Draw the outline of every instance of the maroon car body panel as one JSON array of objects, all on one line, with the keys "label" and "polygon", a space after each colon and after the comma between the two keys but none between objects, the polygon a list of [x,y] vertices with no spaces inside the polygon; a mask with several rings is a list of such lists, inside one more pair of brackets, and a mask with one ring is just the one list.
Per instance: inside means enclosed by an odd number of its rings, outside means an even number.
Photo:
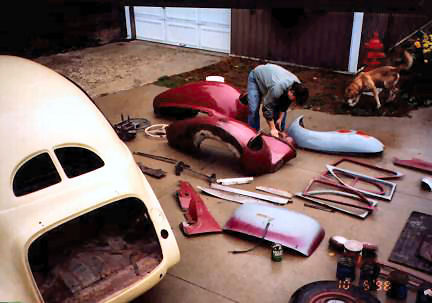
[{"label": "maroon car body panel", "polygon": [[240,102],[241,92],[236,88],[226,83],[211,81],[201,81],[197,82],[189,83],[180,87],[170,89],[162,93],[155,97],[153,103],[154,111],[158,116],[162,113],[164,108],[183,108],[190,109],[194,108],[209,109],[213,110],[221,114],[237,120],[247,122],[248,110],[248,106]]},{"label": "maroon car body panel", "polygon": [[189,119],[177,121],[171,124],[166,130],[168,142],[171,146],[187,152],[195,152],[199,151],[201,142],[206,139],[212,139],[219,140],[227,144],[229,148],[239,160],[244,172],[250,175],[259,175],[276,171],[280,168],[288,161],[296,156],[296,152],[292,138],[288,137],[282,140],[257,132],[246,124],[242,122],[217,113],[213,110],[190,106],[191,109],[195,109],[208,114]]}]

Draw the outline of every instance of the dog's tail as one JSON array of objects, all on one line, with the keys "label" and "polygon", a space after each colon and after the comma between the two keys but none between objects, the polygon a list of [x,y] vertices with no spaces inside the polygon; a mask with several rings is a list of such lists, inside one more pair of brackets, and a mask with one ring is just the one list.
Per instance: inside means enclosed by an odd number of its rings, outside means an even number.
[{"label": "dog's tail", "polygon": [[404,50],[403,53],[402,57],[404,62],[400,65],[398,67],[399,70],[408,70],[412,67],[414,59],[412,54],[410,53],[406,50]]}]

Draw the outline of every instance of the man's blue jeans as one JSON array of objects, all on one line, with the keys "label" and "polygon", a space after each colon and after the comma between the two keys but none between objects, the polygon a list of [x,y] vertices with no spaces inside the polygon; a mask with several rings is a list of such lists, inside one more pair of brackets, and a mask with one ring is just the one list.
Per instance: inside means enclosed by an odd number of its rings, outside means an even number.
[{"label": "man's blue jeans", "polygon": [[[249,74],[248,79],[247,92],[248,90],[248,110],[249,108],[248,117],[248,123],[250,126],[258,131],[260,130],[260,117],[259,112],[261,100],[261,94],[257,83],[255,77],[253,69]],[[282,119],[281,127],[281,131],[285,129],[286,112],[285,112]],[[274,120],[276,124],[279,115],[279,111],[274,110]]]}]

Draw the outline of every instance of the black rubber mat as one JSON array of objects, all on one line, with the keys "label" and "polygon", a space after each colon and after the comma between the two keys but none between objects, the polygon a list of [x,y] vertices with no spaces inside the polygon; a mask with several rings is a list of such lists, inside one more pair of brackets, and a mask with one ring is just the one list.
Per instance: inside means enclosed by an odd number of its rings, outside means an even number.
[{"label": "black rubber mat", "polygon": [[430,262],[426,256],[425,247],[430,247],[428,244],[430,240],[428,236],[432,234],[432,216],[430,215],[418,212],[412,212],[389,258],[389,261],[403,265],[428,273],[432,273],[432,262]]}]

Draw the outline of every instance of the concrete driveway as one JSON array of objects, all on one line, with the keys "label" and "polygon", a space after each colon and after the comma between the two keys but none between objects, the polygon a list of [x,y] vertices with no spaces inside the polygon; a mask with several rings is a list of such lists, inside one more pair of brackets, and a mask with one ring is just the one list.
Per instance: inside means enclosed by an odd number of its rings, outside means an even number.
[{"label": "concrete driveway", "polygon": [[[169,173],[166,178],[160,179],[148,178],[170,222],[181,251],[181,260],[164,278],[158,285],[140,297],[134,302],[205,302],[210,303],[215,302],[287,302],[296,289],[305,284],[320,280],[335,280],[337,258],[328,248],[328,239],[334,235],[379,244],[378,254],[380,262],[386,262],[411,212],[418,211],[432,215],[432,194],[420,189],[420,180],[423,174],[412,170],[394,166],[391,159],[395,156],[405,159],[416,157],[432,162],[431,149],[432,108],[413,112],[412,118],[356,117],[327,114],[305,110],[296,110],[289,113],[288,124],[299,115],[305,115],[305,127],[317,130],[353,129],[362,130],[384,142],[385,150],[382,155],[371,158],[359,158],[363,161],[403,172],[405,176],[397,182],[397,190],[391,202],[380,202],[379,210],[365,220],[360,220],[337,213],[330,213],[305,207],[303,201],[296,199],[285,208],[303,213],[318,220],[326,232],[325,238],[315,252],[308,258],[286,251],[281,263],[272,262],[270,248],[264,245],[249,253],[236,255],[230,254],[228,250],[249,248],[255,243],[226,233],[188,238],[179,231],[179,223],[184,219],[174,195],[179,180],[187,180],[194,186],[205,186],[206,182],[187,173],[179,177],[175,175],[171,164],[136,156],[136,160],[152,168],[161,168]],[[155,96],[166,89],[155,85],[146,85],[113,93],[115,80],[107,80],[100,84],[111,89],[90,88],[93,95],[109,93],[94,100],[111,123],[119,122],[121,114],[148,118],[153,123],[169,123],[169,121],[155,118],[153,114],[152,101]],[[293,192],[302,191],[311,179],[325,170],[325,164],[333,163],[342,157],[299,150],[297,157],[275,173],[257,177],[252,184],[237,186],[250,191],[259,185],[269,186]],[[168,146],[166,141],[148,138],[140,133],[135,139],[127,144],[131,151],[140,151],[182,160],[203,173],[216,173],[218,177],[238,177],[243,176],[236,167],[237,163],[226,153],[221,153],[222,147],[216,148],[212,145],[205,146],[206,153],[199,159],[175,150]],[[156,69],[162,72],[150,79],[156,80],[161,74],[172,74],[181,72],[176,62],[186,68],[209,64],[220,58],[200,53],[181,49],[172,61],[160,60]],[[201,195],[208,208],[222,227],[239,204]],[[425,279],[432,280],[429,275],[391,263],[391,265],[413,273]],[[385,291],[378,291],[377,295],[384,302],[394,302],[385,298]],[[124,77],[131,76],[130,85],[134,86],[135,73],[125,73]],[[407,302],[415,302],[415,297],[411,293]],[[203,60],[198,63],[194,60],[202,56]],[[181,62],[192,56],[191,61]],[[87,76],[81,71],[82,80]],[[153,61],[149,55],[148,62]]]}]

